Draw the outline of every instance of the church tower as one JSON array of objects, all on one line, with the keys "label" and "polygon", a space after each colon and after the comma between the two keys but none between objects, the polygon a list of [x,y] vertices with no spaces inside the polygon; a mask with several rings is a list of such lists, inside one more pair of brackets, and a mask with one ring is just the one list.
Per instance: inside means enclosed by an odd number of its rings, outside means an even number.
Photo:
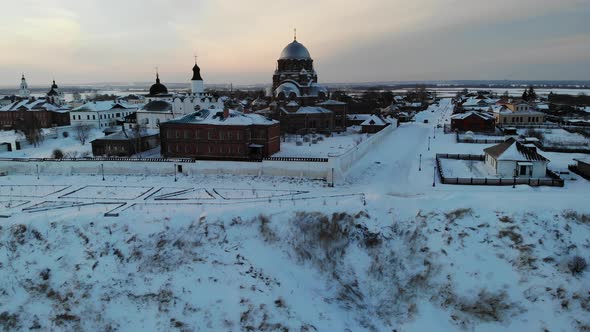
[{"label": "church tower", "polygon": [[24,74],[22,74],[21,82],[20,85],[19,96],[24,98],[28,98],[30,95],[30,90],[28,89],[28,85],[24,76]]},{"label": "church tower", "polygon": [[196,95],[203,94],[204,92],[204,83],[200,73],[200,69],[198,65],[197,64],[196,55],[195,58],[195,64],[192,70],[193,71],[193,75],[191,81],[191,86],[192,94]]}]

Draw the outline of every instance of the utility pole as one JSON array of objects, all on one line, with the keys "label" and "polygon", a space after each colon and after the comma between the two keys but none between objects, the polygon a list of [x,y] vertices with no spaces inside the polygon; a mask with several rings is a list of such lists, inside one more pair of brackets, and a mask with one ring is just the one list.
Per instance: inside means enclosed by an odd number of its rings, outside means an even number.
[{"label": "utility pole", "polygon": [[433,170],[434,170],[433,173],[433,185],[431,186],[435,187],[436,185],[436,169],[437,167],[435,163]]},{"label": "utility pole", "polygon": [[104,172],[104,164],[101,164],[102,179],[102,181],[105,181]]}]

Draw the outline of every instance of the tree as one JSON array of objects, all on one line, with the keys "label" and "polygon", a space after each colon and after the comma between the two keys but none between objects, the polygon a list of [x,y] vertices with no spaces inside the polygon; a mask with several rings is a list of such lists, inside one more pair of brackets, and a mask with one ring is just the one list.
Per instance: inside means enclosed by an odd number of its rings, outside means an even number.
[{"label": "tree", "polygon": [[535,101],[537,99],[537,95],[532,85],[529,88],[527,96],[529,101]]},{"label": "tree", "polygon": [[80,101],[82,98],[80,93],[78,92],[74,92],[73,95],[73,100],[76,101]]},{"label": "tree", "polygon": [[525,88],[525,90],[522,95],[522,99],[526,101],[528,101],[529,98],[527,90]]},{"label": "tree", "polygon": [[38,146],[43,139],[41,124],[39,120],[36,115],[32,112],[26,112],[23,117],[16,121],[16,129],[22,132],[25,136],[28,142],[34,146]]},{"label": "tree", "polygon": [[81,144],[84,145],[89,136],[91,130],[91,126],[86,124],[81,124],[77,125],[73,128],[75,132],[76,136],[76,137]]},{"label": "tree", "polygon": [[55,159],[61,159],[65,156],[64,155],[63,151],[59,149],[54,149],[52,153],[52,158]]},{"label": "tree", "polygon": [[139,158],[141,158],[142,144],[142,138],[146,133],[146,128],[145,126],[138,123],[136,123],[132,128],[132,134],[134,146],[135,154],[139,154]]}]

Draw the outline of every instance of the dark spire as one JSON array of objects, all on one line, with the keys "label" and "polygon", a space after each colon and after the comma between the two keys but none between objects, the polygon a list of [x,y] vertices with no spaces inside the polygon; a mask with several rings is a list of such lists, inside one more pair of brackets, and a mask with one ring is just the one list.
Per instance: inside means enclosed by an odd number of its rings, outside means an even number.
[{"label": "dark spire", "polygon": [[191,79],[193,81],[202,81],[203,79],[200,73],[200,68],[197,64],[197,56],[195,56],[195,64],[193,68],[192,67],[193,75]]},{"label": "dark spire", "polygon": [[294,41],[296,41],[297,33],[296,28],[294,28]]}]

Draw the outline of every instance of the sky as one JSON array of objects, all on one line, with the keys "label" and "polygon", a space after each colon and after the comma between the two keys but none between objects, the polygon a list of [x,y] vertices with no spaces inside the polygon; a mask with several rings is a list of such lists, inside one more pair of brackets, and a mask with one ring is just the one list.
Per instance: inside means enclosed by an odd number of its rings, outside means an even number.
[{"label": "sky", "polygon": [[111,82],[152,82],[156,66],[163,82],[188,83],[196,53],[205,83],[257,84],[270,83],[281,49],[293,40],[293,29],[297,28],[297,39],[310,50],[320,82],[335,83],[422,80],[590,80],[590,1],[586,0],[311,0],[288,1],[284,0],[213,1],[193,0],[63,0],[42,1],[20,0],[3,4],[0,22],[1,47],[0,58],[0,86],[18,85],[23,72],[31,86],[48,85],[53,77],[62,85]]}]

